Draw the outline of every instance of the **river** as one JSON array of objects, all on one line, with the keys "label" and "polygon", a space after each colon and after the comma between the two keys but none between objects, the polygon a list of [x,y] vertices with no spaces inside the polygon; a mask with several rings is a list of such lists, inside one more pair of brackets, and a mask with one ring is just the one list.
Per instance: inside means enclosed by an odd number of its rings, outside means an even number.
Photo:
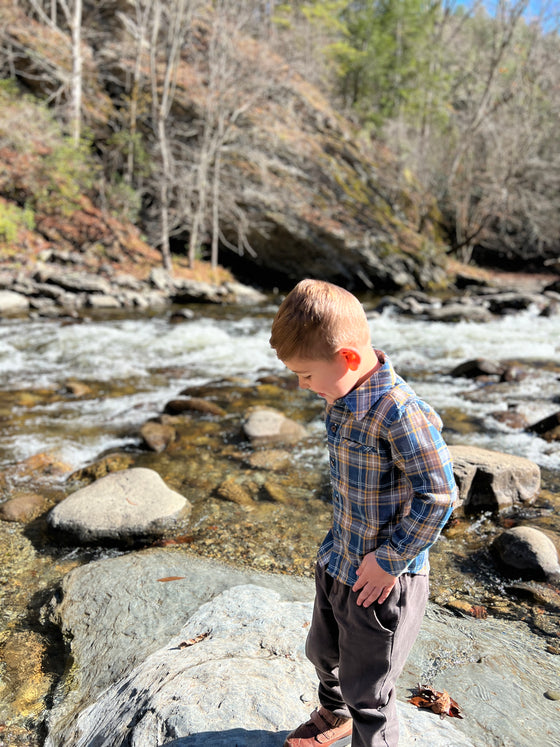
[{"label": "river", "polygon": [[[161,414],[166,403],[186,387],[203,387],[225,380],[245,391],[257,390],[263,375],[285,373],[268,344],[269,327],[277,305],[273,300],[268,306],[251,308],[192,306],[193,318],[174,324],[170,311],[135,316],[101,315],[87,319],[4,319],[0,324],[0,453],[2,501],[21,491],[50,492],[50,503],[65,496],[64,476],[53,476],[47,489],[43,478],[14,470],[14,466],[42,452],[77,470],[114,451],[141,455],[139,428],[148,419]],[[374,310],[376,299],[365,299],[374,345],[389,354],[397,370],[442,414],[448,443],[467,443],[526,457],[540,465],[546,496],[527,520],[559,534],[560,442],[544,440],[502,422],[491,414],[513,408],[531,424],[560,409],[560,315],[541,318],[535,308],[485,323],[437,323]],[[288,488],[296,498],[292,506],[264,504],[256,512],[247,514],[238,506],[208,497],[194,479],[192,530],[187,551],[248,563],[262,570],[307,573],[330,516],[329,505],[313,496],[298,497],[313,490],[312,472],[327,470],[319,403],[310,392],[301,393],[301,406],[283,401],[281,391],[273,405],[303,419],[316,439],[293,451],[293,469],[301,473]],[[34,675],[30,641],[40,641],[37,667],[49,659],[49,638],[44,639],[35,609],[44,603],[64,573],[94,556],[70,547],[59,547],[45,536],[44,518],[31,526],[0,522],[2,561],[0,592],[0,648],[4,646],[4,663],[0,662],[0,736],[16,747],[37,744],[41,712],[62,665],[51,660],[43,689],[25,696],[25,684]],[[551,640],[560,618],[560,611],[536,609],[533,603],[509,596],[508,588],[485,553],[489,540],[499,529],[491,517],[482,515],[449,539],[437,543],[432,554],[434,600],[448,605],[451,595],[487,606],[490,613],[527,621]],[[515,381],[485,386],[448,375],[455,366],[475,357],[512,362],[527,374]],[[207,470],[211,486],[213,450],[206,445],[197,470]],[[144,466],[160,467],[153,461]]]},{"label": "river", "polygon": [[[100,319],[83,322],[62,322],[48,319],[4,321],[0,326],[0,394],[5,407],[15,406],[17,416],[0,433],[0,465],[6,465],[44,451],[56,453],[76,469],[97,457],[103,451],[132,443],[126,433],[161,410],[164,404],[182,387],[239,375],[254,381],[265,371],[283,370],[267,343],[274,306],[252,313],[219,307],[195,307],[195,319],[179,324],[169,324],[169,314],[149,317]],[[461,411],[463,417],[479,423],[479,431],[459,435],[450,430],[446,435],[451,442],[460,440],[527,457],[549,470],[560,471],[560,445],[511,429],[490,418],[488,404],[465,396],[477,386],[463,379],[453,379],[447,375],[458,364],[477,357],[531,364],[531,375],[516,388],[519,407],[534,422],[558,409],[560,363],[560,316],[545,318],[530,310],[486,323],[436,323],[386,313],[370,315],[373,343],[389,355],[398,371],[410,380],[417,392],[441,412]],[[56,392],[73,380],[94,385],[97,396],[87,399],[18,405],[15,392],[44,390]],[[497,394],[492,411],[507,407]]]}]

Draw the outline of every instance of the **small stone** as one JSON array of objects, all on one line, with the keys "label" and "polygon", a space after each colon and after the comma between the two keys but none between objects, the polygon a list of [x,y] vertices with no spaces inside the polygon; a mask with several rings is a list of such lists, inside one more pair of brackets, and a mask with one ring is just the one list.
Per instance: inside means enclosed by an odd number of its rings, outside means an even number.
[{"label": "small stone", "polygon": [[174,440],[176,433],[175,429],[171,425],[154,422],[147,422],[141,428],[140,433],[147,447],[154,452],[160,453],[165,450],[168,445]]},{"label": "small stone", "polygon": [[222,498],[243,506],[253,506],[254,502],[251,496],[245,487],[236,482],[234,479],[230,478],[223,483],[218,489],[218,495]]},{"label": "small stone", "polygon": [[284,470],[290,466],[292,458],[289,452],[281,449],[269,449],[271,450],[259,451],[250,455],[247,461],[252,468],[265,470],[276,471]]},{"label": "small stone", "polygon": [[550,700],[556,701],[560,700],[560,690],[549,690],[544,693],[545,697]]},{"label": "small stone", "polygon": [[32,520],[41,512],[43,504],[43,498],[40,494],[27,493],[8,500],[0,506],[0,519],[12,522],[26,522]]},{"label": "small stone", "polygon": [[300,424],[288,418],[284,414],[273,408],[258,407],[251,410],[243,426],[246,435],[255,446],[262,446],[275,443],[295,443],[307,435],[306,429]]}]

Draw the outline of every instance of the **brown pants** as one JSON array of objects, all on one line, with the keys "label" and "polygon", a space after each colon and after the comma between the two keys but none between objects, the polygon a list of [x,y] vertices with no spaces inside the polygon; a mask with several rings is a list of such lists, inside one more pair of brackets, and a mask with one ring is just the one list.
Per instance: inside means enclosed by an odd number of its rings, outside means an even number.
[{"label": "brown pants", "polygon": [[315,667],[319,678],[319,700],[322,705],[337,716],[353,718],[352,747],[395,747],[398,743],[398,722],[396,708],[395,684],[420,629],[428,597],[428,576],[405,574],[401,575],[386,602],[365,608],[356,604],[357,594],[350,587],[335,580],[322,569],[316,568],[316,595],[311,626],[306,645],[306,654]]}]

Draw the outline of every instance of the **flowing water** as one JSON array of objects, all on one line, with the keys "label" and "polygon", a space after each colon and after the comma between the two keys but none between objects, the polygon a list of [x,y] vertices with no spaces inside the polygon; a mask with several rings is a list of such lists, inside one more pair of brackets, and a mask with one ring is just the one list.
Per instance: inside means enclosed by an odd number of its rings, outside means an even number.
[{"label": "flowing water", "polygon": [[[280,371],[284,369],[268,346],[269,327],[274,307],[257,315],[238,310],[200,307],[195,319],[181,324],[170,324],[166,316],[67,323],[46,319],[31,321],[14,320],[0,325],[0,394],[3,410],[8,407],[16,417],[0,435],[0,466],[22,460],[40,451],[54,452],[75,468],[87,463],[103,451],[123,445],[128,439],[121,434],[161,411],[163,405],[188,383],[192,386],[220,378],[241,376],[254,381],[265,371]],[[388,353],[398,371],[409,379],[419,394],[440,411],[460,410],[464,417],[480,420],[480,430],[457,439],[528,457],[547,469],[560,470],[560,445],[514,431],[488,419],[488,402],[478,402],[463,396],[476,385],[447,375],[453,367],[469,359],[479,357],[535,364],[531,375],[517,388],[520,405],[533,422],[559,409],[552,399],[560,393],[560,316],[545,318],[530,312],[500,318],[490,323],[437,323],[384,314],[370,319],[374,345]],[[95,395],[90,399],[39,402],[32,407],[20,397],[23,390],[57,393],[72,379],[91,385]],[[498,393],[492,410],[505,409],[505,398]]]},{"label": "flowing water", "polygon": [[[269,328],[276,304],[264,308],[252,309],[194,306],[194,319],[172,324],[169,312],[135,317],[99,316],[87,320],[23,319],[3,320],[0,326],[0,466],[4,475],[0,502],[25,489],[65,497],[63,479],[54,475],[48,484],[12,467],[45,452],[74,471],[109,453],[139,451],[138,428],[148,419],[161,414],[165,404],[187,386],[203,388],[220,379],[248,392],[256,391],[264,374],[285,372],[268,345]],[[560,534],[557,515],[560,486],[560,441],[549,442],[502,423],[492,413],[513,409],[531,423],[560,410],[560,316],[540,317],[535,309],[483,323],[435,323],[392,314],[369,312],[374,345],[389,354],[397,370],[442,414],[448,443],[468,443],[529,458],[541,466],[544,492],[530,520]],[[0,645],[4,645],[4,663],[0,663],[0,745],[2,741],[2,723],[11,724],[13,744],[33,744],[29,720],[37,717],[36,709],[45,693],[34,693],[20,719],[10,709],[15,697],[5,695],[24,676],[7,658],[6,649],[18,656],[18,634],[27,642],[37,632],[28,624],[31,595],[52,585],[74,564],[88,559],[74,550],[58,556],[45,545],[40,531],[2,523],[3,578],[0,587],[1,616]],[[491,516],[483,515],[465,527],[456,542],[443,541],[432,563],[440,580],[434,595],[445,603],[447,587],[497,612],[496,591],[506,594],[506,583],[496,581],[482,550],[497,527]],[[294,467],[304,474],[309,464],[326,471],[326,458],[322,442],[321,408],[310,393],[302,393],[298,404],[289,406],[304,419],[315,439],[294,452]],[[455,366],[474,357],[512,362],[527,374],[517,381],[485,386],[448,375]],[[232,557],[259,564],[256,554],[271,540],[264,530],[254,557],[247,558],[247,537],[256,532],[257,515],[246,517],[243,553],[231,545]],[[200,536],[218,518],[194,507]],[[328,505],[316,499],[318,523],[328,522]],[[283,566],[262,566],[297,573],[300,566],[292,556]],[[207,537],[193,542],[190,550],[212,553]],[[316,550],[312,545],[305,552],[301,568],[308,568]],[[284,527],[278,513],[274,515],[274,532],[281,535]],[[509,613],[523,618],[527,608],[516,606]],[[280,397],[273,404],[280,409],[289,404]],[[221,536],[236,537],[230,524]],[[300,533],[300,543],[312,542]],[[541,622],[545,633],[551,622]],[[319,540],[323,525],[313,541]],[[51,666],[51,680],[57,674]]]}]

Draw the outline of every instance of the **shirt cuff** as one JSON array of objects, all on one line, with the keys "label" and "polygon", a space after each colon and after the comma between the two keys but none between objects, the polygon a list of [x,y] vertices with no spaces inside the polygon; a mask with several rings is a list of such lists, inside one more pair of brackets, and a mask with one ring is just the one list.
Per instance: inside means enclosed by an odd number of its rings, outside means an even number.
[{"label": "shirt cuff", "polygon": [[407,570],[410,560],[404,560],[390,544],[386,543],[377,548],[375,551],[375,557],[380,567],[386,572],[396,577],[399,576]]}]

